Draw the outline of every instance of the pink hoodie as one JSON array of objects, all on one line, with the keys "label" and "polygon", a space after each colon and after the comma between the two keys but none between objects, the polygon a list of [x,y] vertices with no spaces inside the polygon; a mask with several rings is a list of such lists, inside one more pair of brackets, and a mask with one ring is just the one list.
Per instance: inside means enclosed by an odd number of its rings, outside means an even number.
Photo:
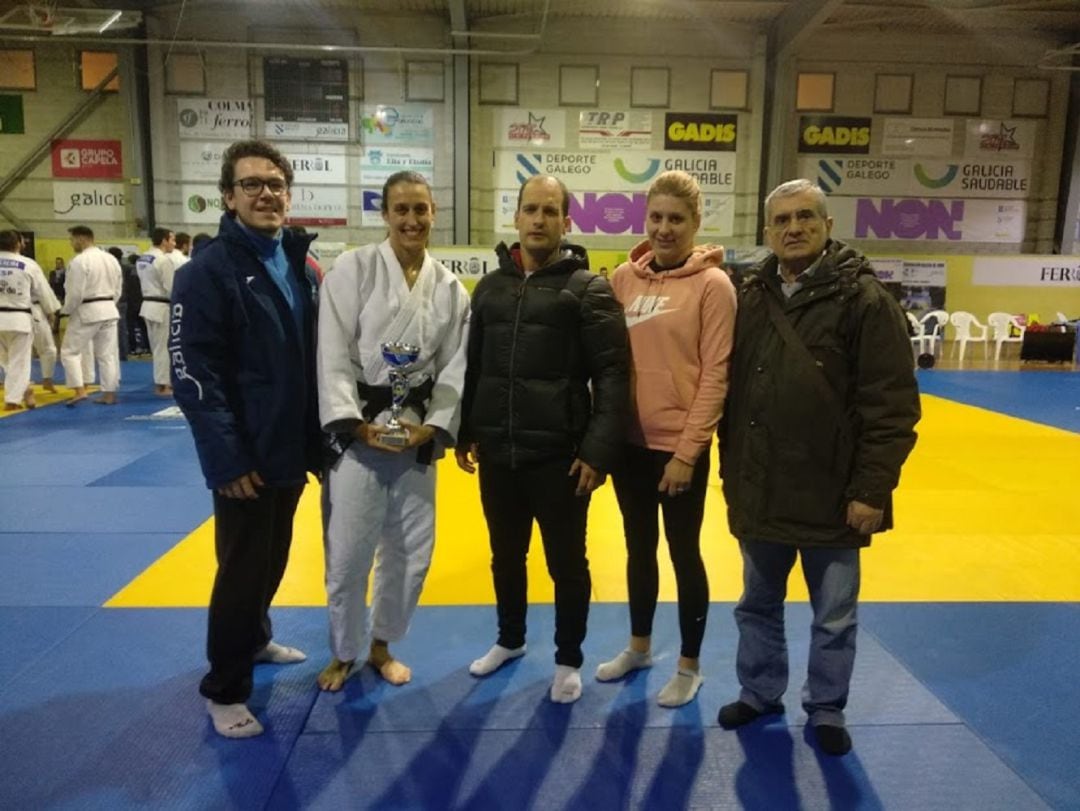
[{"label": "pink hoodie", "polygon": [[658,450],[671,451],[681,460],[692,465],[709,444],[722,412],[728,384],[729,360],[732,347],[736,305],[735,287],[721,267],[723,248],[696,248],[683,267],[658,273],[648,267],[654,256],[646,240],[632,250],[629,261],[617,268],[610,283],[625,312],[632,356],[631,373],[632,417],[628,439],[631,443]]}]

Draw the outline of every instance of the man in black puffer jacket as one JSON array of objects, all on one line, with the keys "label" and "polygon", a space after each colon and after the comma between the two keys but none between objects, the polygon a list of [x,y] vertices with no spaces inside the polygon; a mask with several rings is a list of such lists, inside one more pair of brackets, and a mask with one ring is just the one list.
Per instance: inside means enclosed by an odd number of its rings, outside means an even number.
[{"label": "man in black puffer jacket", "polygon": [[744,567],[744,592],[734,613],[740,634],[736,666],[742,689],[739,699],[721,708],[718,723],[731,730],[766,714],[782,712],[788,674],[783,607],[789,572],[799,556],[814,612],[807,679],[802,702],[819,745],[828,754],[842,755],[852,748],[843,717],[854,659],[861,548],[869,545],[872,534],[892,527],[891,494],[898,484],[902,465],[915,443],[920,407],[905,319],[899,305],[875,277],[865,256],[831,237],[824,193],[808,180],[794,180],[780,186],[766,198],[766,238],[773,253],[740,288],[729,394],[721,431],[722,478],[731,531],[740,543]]},{"label": "man in black puffer jacket", "polygon": [[602,484],[624,441],[628,408],[628,348],[624,315],[606,280],[588,272],[584,249],[561,244],[568,225],[569,193],[558,179],[539,175],[521,187],[515,221],[521,241],[510,248],[499,245],[500,268],[479,282],[473,296],[458,465],[471,474],[479,461],[481,499],[489,530],[499,626],[498,644],[469,667],[473,675],[484,676],[525,652],[526,559],[534,517],[540,526],[549,572],[555,582],[556,670],[551,692],[553,702],[574,702],[581,694],[582,643],[585,637],[591,585],[585,548],[586,520],[590,493]]}]

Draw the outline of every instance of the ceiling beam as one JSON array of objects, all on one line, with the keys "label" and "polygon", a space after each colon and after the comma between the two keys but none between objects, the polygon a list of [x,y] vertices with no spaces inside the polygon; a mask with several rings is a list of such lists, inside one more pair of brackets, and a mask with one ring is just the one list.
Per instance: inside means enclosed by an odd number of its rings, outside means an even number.
[{"label": "ceiling beam", "polygon": [[798,45],[817,30],[845,0],[799,0],[788,4],[787,8],[773,21],[771,28],[771,55],[775,58],[781,58],[794,52]]}]

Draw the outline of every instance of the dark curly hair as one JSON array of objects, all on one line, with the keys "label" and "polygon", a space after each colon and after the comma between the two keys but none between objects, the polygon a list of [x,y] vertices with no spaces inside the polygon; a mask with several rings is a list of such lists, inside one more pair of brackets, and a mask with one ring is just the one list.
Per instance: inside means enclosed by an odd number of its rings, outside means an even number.
[{"label": "dark curly hair", "polygon": [[233,143],[226,149],[222,157],[222,165],[218,188],[224,194],[231,191],[235,183],[235,165],[238,160],[249,157],[265,158],[271,162],[283,172],[287,185],[291,187],[294,176],[292,168],[289,162],[279,150],[266,141],[252,139]]}]

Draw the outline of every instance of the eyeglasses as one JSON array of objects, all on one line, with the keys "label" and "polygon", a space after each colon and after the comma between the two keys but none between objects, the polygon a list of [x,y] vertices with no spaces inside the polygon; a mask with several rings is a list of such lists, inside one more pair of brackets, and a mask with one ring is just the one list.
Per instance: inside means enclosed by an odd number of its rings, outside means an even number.
[{"label": "eyeglasses", "polygon": [[232,185],[240,187],[244,194],[250,197],[255,197],[261,194],[264,188],[268,190],[273,196],[278,197],[282,196],[288,189],[288,185],[285,180],[279,178],[263,179],[255,177],[248,177],[237,181]]}]

